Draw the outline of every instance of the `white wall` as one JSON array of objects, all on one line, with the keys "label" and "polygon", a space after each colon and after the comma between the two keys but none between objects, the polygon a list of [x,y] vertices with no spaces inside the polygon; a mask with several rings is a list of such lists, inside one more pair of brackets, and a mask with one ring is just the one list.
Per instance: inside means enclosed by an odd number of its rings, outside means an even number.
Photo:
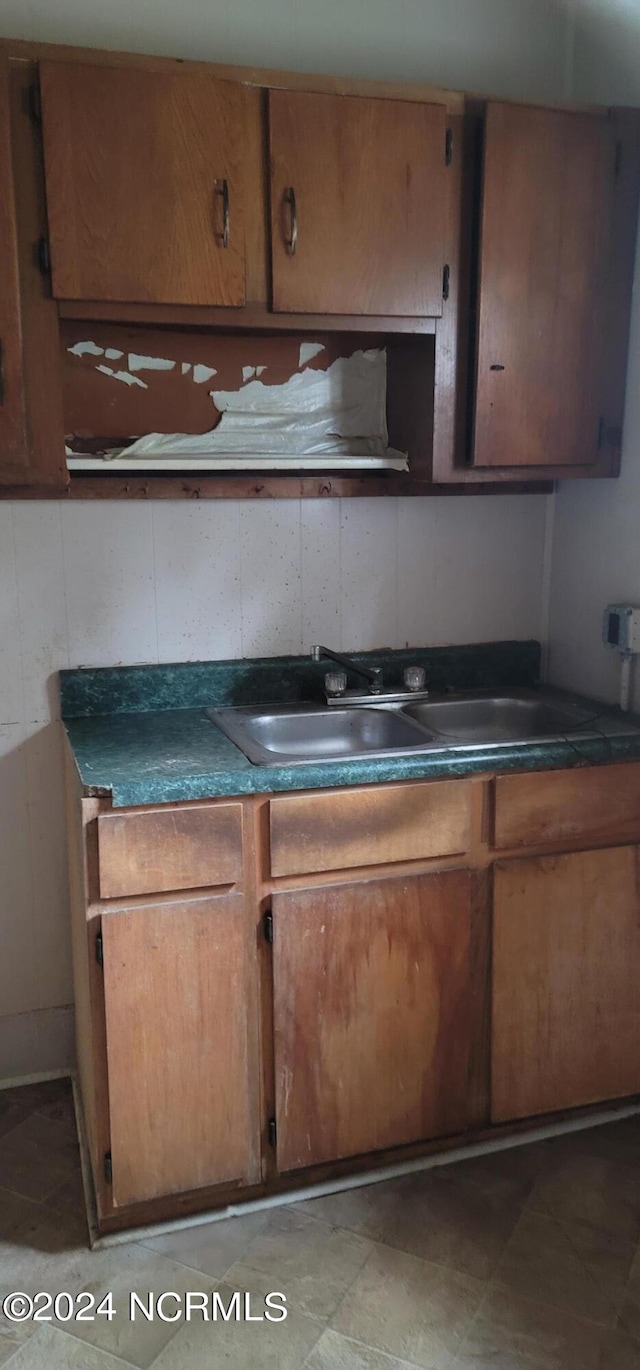
[{"label": "white wall", "polygon": [[[61,667],[305,651],[314,639],[349,648],[540,636],[545,498],[523,496],[378,501],[241,503],[0,503],[0,1077],[63,1066],[71,1056],[71,994],[60,743],[54,673]],[[550,0],[290,0],[116,0],[107,6],[83,0],[0,0],[0,31],[10,36],[392,78],[414,78],[501,94],[555,96],[561,93],[570,49],[566,15]]]},{"label": "white wall", "polygon": [[[618,701],[620,662],[618,653],[604,647],[601,640],[602,615],[607,602],[640,602],[640,296],[640,246],[639,242],[629,358],[621,478],[615,481],[562,483],[557,492],[550,595],[549,675],[554,683],[579,688],[606,701]],[[574,82],[575,98],[610,103],[640,103],[640,7],[636,0],[579,0],[576,18]],[[635,706],[640,709],[640,671],[636,671]]]}]

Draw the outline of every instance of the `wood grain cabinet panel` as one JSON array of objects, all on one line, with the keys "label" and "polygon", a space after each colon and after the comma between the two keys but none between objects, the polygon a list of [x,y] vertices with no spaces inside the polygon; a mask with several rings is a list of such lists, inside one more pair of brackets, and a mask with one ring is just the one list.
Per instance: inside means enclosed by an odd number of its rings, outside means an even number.
[{"label": "wood grain cabinet panel", "polygon": [[594,115],[491,103],[486,118],[479,282],[479,323],[474,448],[474,465],[481,467],[504,466],[587,465],[596,461],[599,438],[600,373],[606,342],[603,337],[616,162],[615,136],[606,115]]},{"label": "wood grain cabinet panel", "polygon": [[100,896],[105,899],[229,884],[239,881],[242,876],[242,804],[233,803],[171,807],[120,813],[115,811],[98,816],[99,880]]},{"label": "wood grain cabinet panel", "polygon": [[498,864],[496,869],[493,943],[492,1076],[492,1117],[495,1123],[640,1093],[640,850],[637,845],[547,857],[523,858]]},{"label": "wood grain cabinet panel", "polygon": [[274,876],[302,874],[460,854],[467,851],[471,840],[471,786],[465,781],[440,781],[432,783],[367,787],[299,795],[278,796],[270,802],[271,870]]},{"label": "wood grain cabinet panel", "polygon": [[495,846],[500,849],[574,843],[578,846],[640,840],[640,765],[631,763],[553,772],[542,772],[499,777],[496,782]]},{"label": "wood grain cabinet panel", "polygon": [[40,63],[46,182],[53,294],[61,299],[168,304],[239,306],[245,299],[244,184],[243,151],[245,139],[246,100],[243,86],[195,71],[174,72],[54,61]]},{"label": "wood grain cabinet panel", "polygon": [[474,1044],[481,1036],[483,961],[479,951],[481,932],[473,914],[473,875],[464,869],[439,873],[279,893],[273,897],[275,1066],[278,1165],[284,1171],[392,1147],[463,1129],[471,1123],[476,1105],[473,1076]]},{"label": "wood grain cabinet panel", "polygon": [[275,311],[365,315],[439,316],[442,312],[446,192],[445,139],[446,111],[444,105],[273,89],[269,94],[269,122],[271,165],[272,301]]},{"label": "wood grain cabinet panel", "polygon": [[259,1180],[259,1127],[257,1121],[257,1075],[251,1019],[256,999],[251,979],[251,936],[242,896],[233,894],[178,903],[142,906],[107,913],[102,919],[113,1198],[115,1207],[229,1181],[249,1182]]}]

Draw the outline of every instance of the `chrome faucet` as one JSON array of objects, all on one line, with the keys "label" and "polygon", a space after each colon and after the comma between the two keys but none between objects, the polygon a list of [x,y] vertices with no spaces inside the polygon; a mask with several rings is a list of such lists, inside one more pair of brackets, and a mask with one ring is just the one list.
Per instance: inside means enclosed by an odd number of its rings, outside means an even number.
[{"label": "chrome faucet", "polygon": [[324,658],[330,659],[347,671],[351,671],[367,680],[369,684],[369,693],[378,695],[382,692],[383,677],[381,669],[362,665],[321,645],[313,645],[310,653],[312,660],[319,661]]}]

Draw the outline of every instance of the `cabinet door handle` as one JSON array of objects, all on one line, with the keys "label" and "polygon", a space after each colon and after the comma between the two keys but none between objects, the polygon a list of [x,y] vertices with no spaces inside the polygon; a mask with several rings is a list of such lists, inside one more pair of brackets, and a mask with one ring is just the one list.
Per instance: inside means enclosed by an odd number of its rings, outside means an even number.
[{"label": "cabinet door handle", "polygon": [[228,248],[230,237],[230,202],[228,182],[225,177],[221,180],[216,181],[216,190],[222,195],[222,221],[221,244],[224,249]]},{"label": "cabinet door handle", "polygon": [[292,257],[296,251],[298,232],[298,226],[297,209],[295,191],[293,186],[286,188],[284,195],[284,203],[289,206],[290,223],[289,234],[285,239],[285,245],[288,252]]}]

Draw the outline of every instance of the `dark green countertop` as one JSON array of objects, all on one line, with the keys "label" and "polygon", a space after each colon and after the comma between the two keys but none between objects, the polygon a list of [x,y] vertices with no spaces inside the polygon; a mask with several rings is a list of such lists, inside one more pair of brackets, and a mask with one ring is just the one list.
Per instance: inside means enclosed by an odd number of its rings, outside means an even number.
[{"label": "dark green countertop", "polygon": [[[69,671],[61,673],[63,719],[85,793],[110,795],[114,806],[119,807],[258,793],[374,783],[415,778],[454,777],[495,770],[544,770],[640,758],[640,736],[566,740],[560,737],[550,742],[484,748],[465,753],[449,750],[396,757],[265,768],[256,766],[209,720],[205,707],[321,697],[319,687],[326,664],[313,668],[306,658],[275,658],[264,661],[211,663]],[[537,643],[500,643],[470,647],[359,654],[357,659],[384,666],[386,685],[392,684],[408,660],[425,665],[432,688],[486,688],[536,685],[540,651]]]}]

